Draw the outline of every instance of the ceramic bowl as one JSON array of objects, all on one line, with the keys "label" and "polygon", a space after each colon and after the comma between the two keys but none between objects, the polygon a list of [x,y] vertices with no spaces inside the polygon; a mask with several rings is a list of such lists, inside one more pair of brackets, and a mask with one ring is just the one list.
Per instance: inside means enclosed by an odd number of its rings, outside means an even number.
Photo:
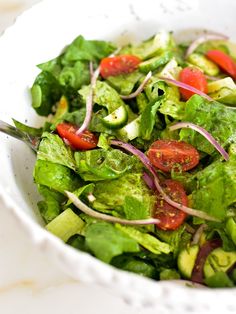
[{"label": "ceramic bowl", "polygon": [[[35,65],[58,55],[63,47],[74,39],[77,35],[81,34],[88,38],[113,40],[121,44],[144,39],[160,30],[164,29],[173,31],[177,39],[187,39],[206,29],[212,31],[224,33],[236,40],[235,28],[236,24],[235,14],[236,10],[236,2],[232,0],[201,0],[148,0],[144,1],[138,0],[117,1],[101,0],[97,1],[87,0],[82,2],[75,0],[64,0],[58,1],[46,0],[38,4],[18,18],[14,26],[7,30],[0,40],[0,80],[1,92],[0,115],[1,119],[11,123],[11,117],[34,126],[38,126],[43,122],[35,113],[31,107],[29,89],[38,71]],[[108,289],[112,293],[122,298],[133,306],[138,306],[142,308],[141,314],[147,309],[153,308],[153,312],[166,313],[174,309],[176,313],[202,313],[206,311],[236,312],[235,289],[223,289],[213,290],[205,288],[191,288],[178,282],[157,282],[126,272],[121,271],[103,263],[87,254],[76,251],[63,243],[45,230],[36,205],[39,198],[32,177],[32,171],[36,156],[25,145],[0,133],[1,150],[0,157],[1,172],[0,179],[0,203],[16,217],[19,223],[32,240],[35,246],[53,259],[61,268],[65,272],[82,283],[98,284]]]}]

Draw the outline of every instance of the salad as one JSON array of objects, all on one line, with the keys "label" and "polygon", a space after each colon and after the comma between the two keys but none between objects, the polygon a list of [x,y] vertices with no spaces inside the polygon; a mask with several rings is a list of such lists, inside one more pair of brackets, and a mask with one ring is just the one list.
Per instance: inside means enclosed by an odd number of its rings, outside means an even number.
[{"label": "salad", "polygon": [[86,252],[115,267],[157,280],[185,279],[211,287],[232,287],[236,285],[236,78],[235,47],[226,36],[215,34],[205,34],[192,42],[176,43],[171,32],[162,31],[140,43],[118,47],[112,42],[86,39],[79,36],[54,59],[38,65],[40,71],[31,88],[33,107],[39,115],[49,117],[43,127],[38,129],[16,122],[18,128],[40,137],[33,177],[42,199],[37,205],[48,230],[76,249]]}]

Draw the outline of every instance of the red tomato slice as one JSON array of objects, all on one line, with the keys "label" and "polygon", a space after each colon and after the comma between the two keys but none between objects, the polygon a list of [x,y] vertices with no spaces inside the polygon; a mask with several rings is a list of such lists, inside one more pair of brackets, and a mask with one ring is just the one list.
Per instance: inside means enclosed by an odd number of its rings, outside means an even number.
[{"label": "red tomato slice", "polygon": [[98,141],[95,135],[94,134],[87,130],[82,133],[79,135],[75,134],[78,129],[78,127],[72,124],[68,123],[61,123],[57,125],[57,131],[61,138],[69,142],[70,146],[74,149],[84,150],[88,150],[96,147]]},{"label": "red tomato slice", "polygon": [[[202,92],[207,93],[207,81],[202,71],[197,68],[191,67],[185,67],[180,73],[179,78],[180,82],[187,84],[197,89]],[[194,92],[181,88],[180,87],[180,92],[184,100],[188,100],[191,96],[195,94]]]},{"label": "red tomato slice", "polygon": [[101,60],[100,67],[100,73],[103,78],[106,78],[110,76],[116,76],[121,74],[125,74],[133,72],[141,61],[140,58],[137,57],[133,55],[119,55],[121,56],[108,57]]},{"label": "red tomato slice", "polygon": [[[184,221],[187,215],[186,213],[170,205],[165,201],[163,199],[161,195],[158,195],[157,200],[153,214],[154,217],[159,219],[160,223],[156,226],[163,230],[174,230],[178,228]],[[187,206],[188,204],[188,199],[182,184],[176,181],[169,179],[163,182],[162,186],[171,199],[180,204]]]},{"label": "red tomato slice", "polygon": [[211,50],[206,53],[206,57],[221,67],[221,69],[227,73],[235,80],[236,80],[236,64],[235,62],[230,56],[223,52],[218,50]]},{"label": "red tomato slice", "polygon": [[156,140],[150,147],[147,154],[149,159],[152,164],[159,169],[165,172],[169,172],[173,169],[176,171],[182,170],[187,171],[195,167],[199,162],[199,153],[192,145],[182,141],[170,140]]}]

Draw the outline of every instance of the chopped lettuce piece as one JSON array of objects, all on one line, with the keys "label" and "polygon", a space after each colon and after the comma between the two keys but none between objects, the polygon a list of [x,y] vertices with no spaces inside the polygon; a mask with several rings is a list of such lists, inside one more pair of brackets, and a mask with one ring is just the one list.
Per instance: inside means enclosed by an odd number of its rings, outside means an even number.
[{"label": "chopped lettuce piece", "polygon": [[125,252],[138,252],[140,249],[138,243],[128,235],[121,231],[117,229],[114,225],[104,222],[98,222],[93,224],[89,224],[86,228],[85,234],[86,240],[86,244],[96,257],[105,262],[109,264],[113,257],[117,256]]},{"label": "chopped lettuce piece", "polygon": [[[215,102],[208,102],[198,95],[193,95],[186,103],[185,114],[183,120],[189,122],[191,122],[206,129],[221,145],[224,145],[231,136],[235,134],[236,126],[236,112],[230,108],[228,108],[222,104]],[[215,148],[200,134],[193,130],[189,129],[182,129],[180,132],[180,139],[187,142],[191,144],[199,150],[206,153],[211,155],[215,152]]]},{"label": "chopped lettuce piece", "polygon": [[111,54],[115,49],[115,45],[107,41],[89,40],[84,39],[84,37],[80,35],[76,38],[73,41],[70,45],[66,47],[63,54],[62,63],[66,64],[80,60],[87,61],[98,61],[103,58]]},{"label": "chopped lettuce piece", "polygon": [[39,115],[44,116],[48,116],[51,112],[52,114],[52,108],[60,98],[62,93],[61,87],[60,86],[58,82],[53,75],[48,72],[44,71],[43,70],[36,78],[31,89],[32,99],[32,105],[33,107]]},{"label": "chopped lettuce piece", "polygon": [[49,161],[41,160],[37,159],[34,170],[34,179],[37,184],[45,185],[46,186],[63,194],[65,190],[72,191],[76,190],[80,185],[80,181],[73,171],[66,167]]},{"label": "chopped lettuce piece", "polygon": [[119,177],[129,170],[131,170],[134,165],[136,161],[136,157],[128,155],[117,149],[108,149],[110,150],[102,149],[96,149],[83,152],[75,152],[75,158],[77,167],[77,171],[82,178],[86,181],[96,181],[108,179],[114,179]]},{"label": "chopped lettuce piece", "polygon": [[85,224],[81,218],[77,215],[70,209],[68,208],[48,224],[46,225],[46,229],[58,237],[65,242],[67,242],[70,237],[78,233],[81,233],[82,229],[84,228]]},{"label": "chopped lettuce piece", "polygon": [[26,133],[30,136],[41,136],[43,131],[43,129],[41,128],[36,128],[28,126],[14,119],[12,119],[17,129],[19,129],[21,131]]},{"label": "chopped lettuce piece", "polygon": [[145,108],[142,114],[141,113],[140,132],[140,137],[145,140],[149,140],[151,137],[152,132],[155,124],[158,120],[157,112],[161,104],[161,101],[159,100],[154,102],[150,102]]},{"label": "chopped lettuce piece", "polygon": [[134,72],[127,74],[123,74],[116,76],[111,76],[106,79],[109,84],[120,94],[125,95],[129,95],[133,91],[134,87],[143,76],[139,71],[134,71]]},{"label": "chopped lettuce piece", "polygon": [[218,288],[233,287],[234,285],[232,281],[225,272],[219,272],[221,271],[217,272],[213,275],[212,276],[205,279],[205,281],[206,285],[212,288]]},{"label": "chopped lettuce piece", "polygon": [[196,184],[196,189],[194,189],[191,196],[191,200],[194,208],[200,209],[206,212],[210,215],[214,217],[218,218],[222,220],[226,218],[229,207],[236,202],[236,174],[235,170],[236,164],[236,155],[231,155],[229,160],[227,162],[217,161],[211,164],[207,167],[201,171],[197,172],[195,176]]},{"label": "chopped lettuce piece", "polygon": [[[107,108],[109,114],[110,113],[114,111],[119,107],[123,105],[124,105],[124,103],[117,91],[105,82],[99,81],[97,81],[95,89],[94,98],[94,102],[99,105],[104,107]],[[79,90],[79,94],[81,95],[84,102],[85,104],[90,88],[90,86],[84,86],[83,88]]]},{"label": "chopped lettuce piece", "polygon": [[46,132],[44,132],[42,136],[42,139],[40,143],[37,155],[37,159],[47,161],[65,166],[75,171],[76,167],[75,160],[73,156],[73,154],[70,148],[64,144],[63,140],[57,135]]},{"label": "chopped lettuce piece", "polygon": [[116,224],[116,228],[117,228],[125,233],[138,242],[138,243],[151,252],[155,254],[162,254],[160,253],[169,254],[172,250],[172,249],[170,245],[164,242],[162,242],[155,237],[147,233],[142,232],[137,229],[137,228]]},{"label": "chopped lettuce piece", "polygon": [[142,173],[137,173],[133,172],[131,173],[127,172],[124,175],[117,179],[111,180],[107,180],[103,182],[98,182],[95,187],[94,194],[96,198],[93,204],[94,209],[99,208],[100,204],[101,204],[108,209],[124,209],[125,201],[126,196],[131,196],[141,203],[146,207],[146,212],[150,213],[152,209],[154,204],[155,198],[147,187],[142,178]]},{"label": "chopped lettuce piece", "polygon": [[155,267],[150,263],[130,254],[123,254],[112,259],[111,264],[116,267],[121,269],[139,274],[139,275],[155,279],[159,278],[158,277],[158,273]]},{"label": "chopped lettuce piece", "polygon": [[161,271],[160,276],[160,280],[176,280],[180,279],[180,274],[174,269],[165,269]]}]

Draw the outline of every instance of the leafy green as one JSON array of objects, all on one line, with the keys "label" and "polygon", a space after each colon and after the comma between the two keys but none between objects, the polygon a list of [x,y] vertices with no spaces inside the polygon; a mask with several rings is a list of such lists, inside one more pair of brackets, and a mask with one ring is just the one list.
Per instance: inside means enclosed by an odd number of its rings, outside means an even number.
[{"label": "leafy green", "polygon": [[139,258],[135,256],[131,256],[128,254],[123,254],[112,259],[111,264],[114,266],[123,270],[133,272],[143,276],[155,279],[157,279],[158,275],[158,273],[154,266],[150,263]]},{"label": "leafy green", "polygon": [[32,105],[38,114],[43,116],[47,116],[52,112],[52,108],[59,99],[60,99],[62,92],[61,88],[58,82],[53,75],[48,72],[44,71],[43,70],[36,78],[31,89],[32,99]]},{"label": "leafy green", "polygon": [[127,195],[124,200],[124,211],[126,218],[130,220],[143,219],[148,218],[150,215],[149,208],[138,199],[135,197]]},{"label": "leafy green", "polygon": [[144,207],[146,208],[145,212],[151,212],[155,199],[151,194],[149,190],[143,181],[141,173],[131,172],[133,173],[126,173],[118,179],[111,180],[107,180],[103,182],[97,182],[94,191],[94,195],[96,199],[93,204],[93,208],[98,208],[101,204],[108,209],[124,209],[126,196],[132,197],[141,203],[143,207],[142,212],[144,212]]},{"label": "leafy green", "polygon": [[62,193],[66,190],[70,191],[74,191],[80,184],[80,182],[78,178],[73,172],[73,171],[66,167],[52,162],[37,159],[34,170],[34,179],[37,184],[44,185],[52,189]]},{"label": "leafy green", "polygon": [[153,130],[155,124],[157,120],[157,116],[156,114],[160,106],[161,102],[162,101],[157,101],[153,103],[152,102],[147,105],[141,115],[140,130],[140,137],[145,140],[149,140],[151,138],[151,134]]},{"label": "leafy green", "polygon": [[75,157],[77,168],[79,175],[86,181],[96,181],[108,179],[114,179],[119,177],[129,170],[131,170],[133,166],[136,161],[136,158],[128,155],[117,149],[112,149],[108,150],[102,149],[94,149],[96,150],[91,150],[84,152],[76,152]]},{"label": "leafy green", "polygon": [[236,223],[234,218],[232,217],[228,219],[226,223],[226,232],[230,237],[235,245],[236,245]]},{"label": "leafy green", "polygon": [[[124,103],[117,91],[105,82],[99,81],[97,81],[94,94],[94,102],[99,105],[104,107],[108,109],[108,113],[111,113],[121,106],[125,104]],[[79,90],[79,94],[81,95],[84,102],[85,104],[88,94],[89,94],[90,86],[84,86],[83,88]]]},{"label": "leafy green", "polygon": [[165,269],[161,271],[160,276],[160,280],[173,280],[180,279],[180,274],[174,269]]},{"label": "leafy green", "polygon": [[236,202],[236,174],[235,170],[236,164],[236,155],[231,155],[229,160],[227,162],[217,161],[212,163],[207,167],[201,171],[197,172],[195,176],[196,184],[196,189],[193,190],[192,195],[192,203],[194,208],[200,209],[206,212],[210,215],[217,218],[222,219],[226,218],[228,208],[234,203]]},{"label": "leafy green", "polygon": [[163,253],[168,254],[172,251],[171,247],[166,243],[159,240],[150,234],[139,231],[137,228],[116,224],[116,228],[117,228],[125,233],[138,242],[138,243],[151,252],[155,254],[159,254]]},{"label": "leafy green", "polygon": [[[186,106],[185,113],[183,120],[189,122],[193,123],[204,128],[222,145],[226,144],[228,139],[235,133],[236,127],[236,111],[226,107],[222,104],[215,102],[208,102],[198,95],[194,95],[186,102]],[[180,132],[180,139],[188,142],[199,150],[211,155],[215,152],[215,148],[200,134],[193,130],[189,129],[182,129]]]},{"label": "leafy green", "polygon": [[21,131],[26,133],[30,136],[41,136],[43,131],[43,129],[41,128],[36,128],[28,126],[14,119],[12,119],[17,129],[19,129]]},{"label": "leafy green", "polygon": [[215,274],[210,277],[205,279],[205,281],[206,285],[212,288],[217,288],[232,287],[234,286],[233,282],[230,279],[225,272],[216,272]]},{"label": "leafy green", "polygon": [[77,169],[76,168],[75,160],[73,156],[73,154],[70,148],[64,144],[63,140],[57,135],[46,132],[44,132],[42,136],[42,139],[40,143],[37,155],[37,158],[41,160],[48,161],[65,166],[73,170]]},{"label": "leafy green", "polygon": [[[91,193],[93,193],[95,185],[92,183],[85,185],[79,188],[74,191],[73,190],[73,194],[77,196],[79,198],[81,198],[81,196],[85,198],[86,200],[87,198],[87,196]],[[66,206],[68,206],[72,204],[72,201],[69,199],[66,204]]]},{"label": "leafy green", "polygon": [[115,76],[111,76],[107,78],[107,82],[120,94],[125,95],[129,95],[133,90],[135,85],[136,85],[143,75],[138,71],[134,71],[134,72],[127,74],[123,74]]},{"label": "leafy green", "polygon": [[43,196],[44,200],[38,202],[38,206],[40,213],[45,221],[47,223],[54,219],[55,218],[60,214],[61,210],[61,203],[64,202],[65,198],[62,194],[47,187],[42,185],[38,185],[38,189],[39,193]]},{"label": "leafy green", "polygon": [[84,37],[80,35],[64,50],[62,62],[64,64],[66,64],[80,60],[87,61],[98,61],[105,57],[109,55],[114,51],[116,47],[112,43],[105,41],[92,40],[88,40],[84,39]]},{"label": "leafy green", "polygon": [[96,257],[109,264],[112,258],[125,252],[137,252],[140,250],[137,242],[128,235],[124,233],[116,228],[111,224],[104,222],[100,222],[91,224],[86,227],[85,235],[86,239],[86,244]]},{"label": "leafy green", "polygon": [[90,77],[89,66],[88,62],[76,61],[74,65],[72,66],[73,65],[64,66],[62,70],[59,75],[58,79],[61,85],[69,86],[77,90],[78,89],[82,87],[84,85],[86,85],[90,83]]}]

